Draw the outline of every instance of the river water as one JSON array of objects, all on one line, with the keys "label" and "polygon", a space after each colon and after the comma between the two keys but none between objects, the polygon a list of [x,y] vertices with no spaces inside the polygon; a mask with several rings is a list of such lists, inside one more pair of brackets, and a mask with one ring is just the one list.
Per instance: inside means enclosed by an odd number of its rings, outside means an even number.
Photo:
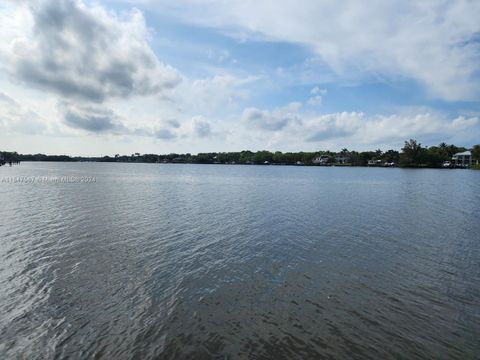
[{"label": "river water", "polygon": [[[480,359],[480,170],[423,170],[364,168],[94,163],[27,163],[0,169],[0,358],[57,359],[103,358],[108,359],[389,359]],[[55,177],[94,177],[95,182],[54,182]]]}]

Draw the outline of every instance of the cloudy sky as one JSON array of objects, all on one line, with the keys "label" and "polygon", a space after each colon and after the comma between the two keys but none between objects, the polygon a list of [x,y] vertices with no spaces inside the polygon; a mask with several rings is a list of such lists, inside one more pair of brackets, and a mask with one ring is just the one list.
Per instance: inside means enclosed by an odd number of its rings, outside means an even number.
[{"label": "cloudy sky", "polygon": [[480,142],[480,2],[476,0],[389,1],[255,0],[98,1],[80,0],[0,1],[0,149],[31,153],[89,155],[218,151],[257,150],[305,151],[349,149],[400,148],[404,139],[415,138],[427,146],[444,141],[468,147]]}]

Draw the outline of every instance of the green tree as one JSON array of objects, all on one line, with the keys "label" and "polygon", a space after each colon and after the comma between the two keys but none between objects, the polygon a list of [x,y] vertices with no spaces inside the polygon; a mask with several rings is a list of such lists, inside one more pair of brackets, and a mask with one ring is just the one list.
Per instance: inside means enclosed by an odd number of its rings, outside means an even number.
[{"label": "green tree", "polygon": [[404,147],[402,148],[402,152],[400,156],[400,164],[403,166],[413,167],[417,167],[421,166],[424,159],[425,150],[415,139],[410,139],[409,141],[405,141]]},{"label": "green tree", "polygon": [[392,149],[387,151],[383,154],[383,160],[386,162],[398,164],[399,162],[400,155],[399,152]]},{"label": "green tree", "polygon": [[480,144],[476,144],[478,145],[474,145],[472,151],[472,155],[473,159],[479,162],[480,162]]},{"label": "green tree", "polygon": [[433,146],[425,150],[425,156],[424,161],[428,167],[440,167],[444,161],[445,161],[449,158],[448,157],[441,147]]}]

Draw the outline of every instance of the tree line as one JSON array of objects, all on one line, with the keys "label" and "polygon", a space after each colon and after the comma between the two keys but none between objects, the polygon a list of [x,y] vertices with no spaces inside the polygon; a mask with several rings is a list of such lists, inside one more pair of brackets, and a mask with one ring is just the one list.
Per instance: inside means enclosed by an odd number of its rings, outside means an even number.
[{"label": "tree line", "polygon": [[472,149],[468,149],[464,147],[458,147],[454,145],[449,145],[444,142],[440,143],[438,146],[424,147],[415,140],[411,139],[406,141],[399,159],[399,165],[406,167],[440,167],[446,161],[450,161],[453,155],[460,152],[471,150],[474,161],[480,161],[480,145],[475,145]]},{"label": "tree line", "polygon": [[[183,154],[172,153],[168,154],[144,154],[136,153],[129,155],[120,155],[97,157],[73,157],[66,155],[22,154],[15,152],[0,152],[0,158],[7,162],[12,161],[82,161],[115,162],[164,163],[226,164],[270,164],[293,165],[313,165],[318,164],[318,159],[322,158],[322,165],[338,165],[341,157],[341,164],[349,166],[366,166],[370,164],[392,164],[403,167],[423,167],[430,168],[441,167],[444,162],[451,160],[454,154],[468,150],[464,147],[459,147],[452,144],[441,143],[437,146],[424,147],[414,139],[409,140],[405,142],[404,147],[399,151],[392,149],[385,151],[379,150],[358,152],[349,150],[345,148],[338,152],[325,151],[307,152],[283,152],[277,151],[273,152],[264,150],[255,152],[247,150],[236,152],[213,152],[193,154],[189,153]],[[476,145],[471,149],[474,160],[480,160],[480,145]]]}]

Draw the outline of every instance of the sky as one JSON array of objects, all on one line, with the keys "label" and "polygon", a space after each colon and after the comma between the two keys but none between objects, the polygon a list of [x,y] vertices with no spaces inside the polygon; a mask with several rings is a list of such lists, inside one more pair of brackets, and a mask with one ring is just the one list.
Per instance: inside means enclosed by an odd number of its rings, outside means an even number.
[{"label": "sky", "polygon": [[140,153],[187,153],[252,150],[291,151],[400,149],[406,139],[415,138],[427,147],[444,142],[469,147],[480,142],[480,2],[463,0],[388,1],[260,0],[93,1],[85,0],[2,0],[0,4],[0,150],[37,153],[91,156]]}]

